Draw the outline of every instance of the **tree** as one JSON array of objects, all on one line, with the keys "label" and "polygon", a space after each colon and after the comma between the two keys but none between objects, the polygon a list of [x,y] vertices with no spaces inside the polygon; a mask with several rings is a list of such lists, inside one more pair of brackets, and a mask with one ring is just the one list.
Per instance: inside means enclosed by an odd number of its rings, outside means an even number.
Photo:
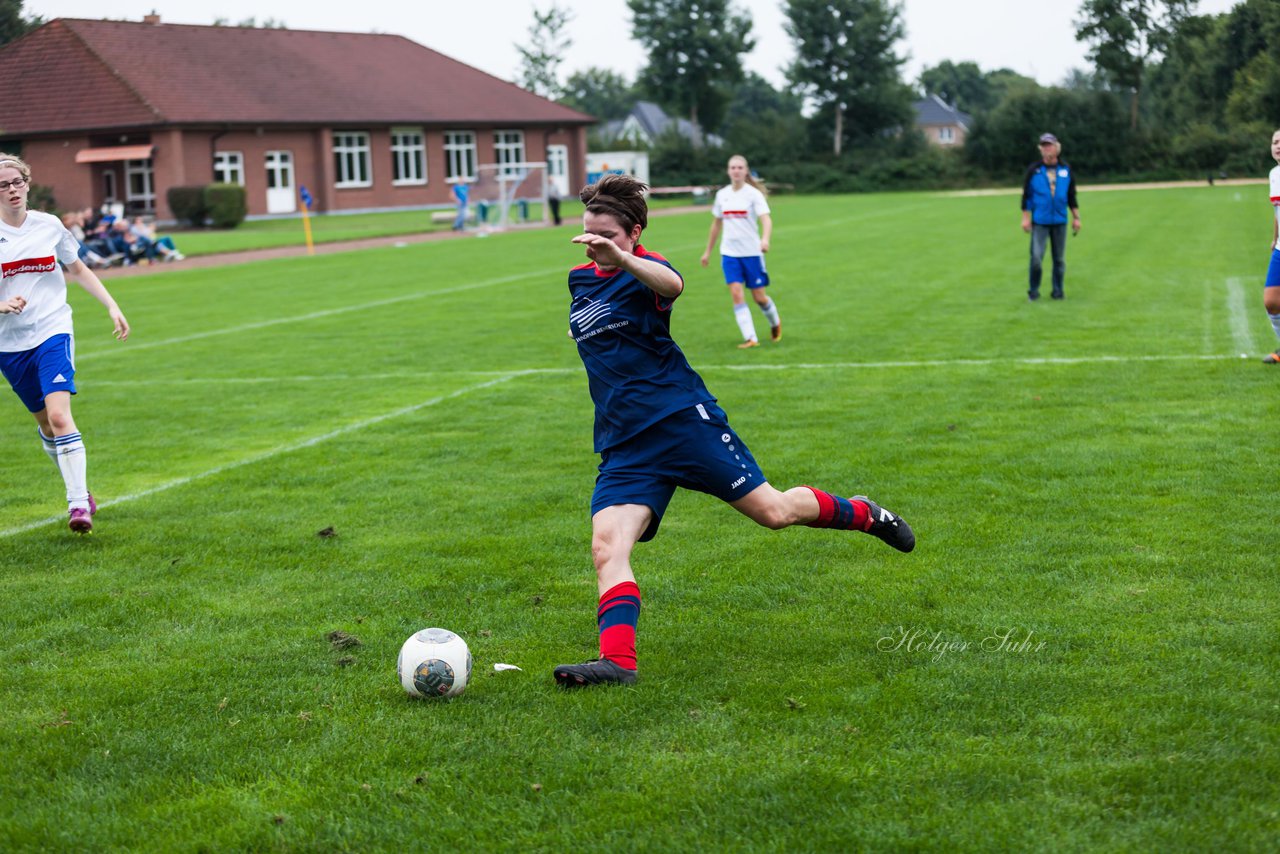
[{"label": "tree", "polygon": [[817,106],[820,115],[830,114],[833,121],[833,153],[839,157],[846,134],[845,119],[852,116],[856,136],[866,137],[906,123],[910,115],[910,93],[899,79],[898,70],[904,60],[895,54],[895,45],[904,35],[900,5],[889,0],[786,0],[784,7],[788,20],[784,28],[796,46],[797,57],[786,73],[795,87]]},{"label": "tree", "polygon": [[973,113],[984,112],[995,105],[990,83],[977,64],[973,62],[954,63],[945,59],[937,65],[923,70],[920,75],[919,81],[923,96],[936,95],[964,112]]},{"label": "tree", "polygon": [[558,7],[554,2],[545,13],[534,10],[534,22],[529,31],[529,47],[515,46],[521,58],[520,85],[530,91],[547,98],[558,98],[564,93],[559,81],[558,69],[573,41],[564,33],[564,29],[573,16],[570,10]]},{"label": "tree", "polygon": [[40,16],[23,17],[22,12],[23,0],[0,0],[0,45],[6,44],[19,38],[43,24],[44,20]]},{"label": "tree", "polygon": [[1027,77],[1007,68],[1004,68],[986,72],[984,76],[990,88],[992,100],[992,108],[996,107],[1006,98],[1012,94],[1030,92],[1038,89],[1039,85],[1033,78]]},{"label": "tree", "polygon": [[1136,130],[1138,125],[1138,108],[1145,70],[1156,56],[1161,55],[1182,20],[1189,16],[1197,0],[1084,0],[1081,10],[1082,17],[1077,21],[1077,40],[1090,44],[1089,58],[1113,85],[1130,92],[1130,130]]},{"label": "tree", "polygon": [[564,105],[602,120],[623,119],[630,111],[637,99],[634,86],[613,70],[598,68],[589,68],[569,75],[562,89],[562,94],[559,100]]},{"label": "tree", "polygon": [[751,18],[730,8],[729,0],[627,0],[632,15],[633,36],[647,51],[649,59],[638,80],[638,86],[668,110],[688,116],[700,141],[702,127],[718,127],[730,97],[730,87],[742,78],[741,55],[755,47],[750,35]]},{"label": "tree", "polygon": [[1065,160],[1095,181],[1101,174],[1120,174],[1147,167],[1142,140],[1128,130],[1123,98],[1110,91],[1069,90],[1058,88],[1036,88],[1013,93],[990,112],[977,117],[963,149],[965,158],[993,175],[1002,175],[1007,179],[1019,178],[1027,164],[1037,159],[1036,141],[1043,132],[1052,131],[1062,139]]},{"label": "tree", "polygon": [[[748,72],[741,84],[735,87],[733,99],[728,106],[726,117],[718,132],[725,141],[725,148],[731,153],[740,153],[748,157],[753,168],[759,167],[766,174],[774,164],[794,161],[806,148],[805,123],[802,113],[803,102],[800,97],[787,91],[778,91],[766,80],[754,72]],[[713,176],[718,180],[723,172],[723,162],[719,162],[719,173]]]}]

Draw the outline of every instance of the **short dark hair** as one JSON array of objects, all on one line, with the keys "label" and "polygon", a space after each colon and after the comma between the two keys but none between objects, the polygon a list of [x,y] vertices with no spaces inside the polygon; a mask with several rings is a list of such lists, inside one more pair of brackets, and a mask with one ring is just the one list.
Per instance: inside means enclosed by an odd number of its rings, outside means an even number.
[{"label": "short dark hair", "polygon": [[647,227],[647,202],[645,194],[648,188],[646,184],[628,175],[610,174],[603,177],[597,182],[583,188],[579,194],[587,212],[611,214],[629,232],[638,224],[642,230]]}]

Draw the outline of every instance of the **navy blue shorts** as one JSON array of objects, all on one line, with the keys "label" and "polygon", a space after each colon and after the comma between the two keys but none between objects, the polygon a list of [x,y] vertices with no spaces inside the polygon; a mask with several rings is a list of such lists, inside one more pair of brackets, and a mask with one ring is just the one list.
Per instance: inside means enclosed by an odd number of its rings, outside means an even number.
[{"label": "navy blue shorts", "polygon": [[1280,287],[1280,250],[1273,249],[1269,265],[1264,288]]},{"label": "navy blue shorts", "polygon": [[63,391],[75,394],[74,373],[74,344],[70,335],[64,333],[50,337],[32,350],[0,354],[0,371],[29,410],[34,413],[45,409],[45,397],[52,392]]},{"label": "navy blue shorts", "polygon": [[639,541],[649,541],[655,536],[666,508],[676,488],[681,487],[709,494],[727,502],[739,500],[765,482],[765,477],[748,449],[729,425],[726,414],[714,402],[705,402],[670,415],[628,440],[603,452],[591,505],[592,515],[607,507],[625,504],[648,505],[654,517]]},{"label": "navy blue shorts", "polygon": [[722,256],[722,270],[727,284],[738,282],[744,283],[749,290],[769,286],[769,278],[762,256],[742,257]]}]

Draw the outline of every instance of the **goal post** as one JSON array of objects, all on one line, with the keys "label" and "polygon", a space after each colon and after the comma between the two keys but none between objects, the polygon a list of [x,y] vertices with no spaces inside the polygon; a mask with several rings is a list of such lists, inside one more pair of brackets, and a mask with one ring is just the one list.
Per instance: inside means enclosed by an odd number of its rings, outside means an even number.
[{"label": "goal post", "polygon": [[546,161],[526,161],[519,162],[480,164],[476,167],[476,177],[469,193],[469,202],[475,210],[477,226],[503,230],[514,225],[535,221],[545,223],[549,221],[548,198],[548,173]]}]

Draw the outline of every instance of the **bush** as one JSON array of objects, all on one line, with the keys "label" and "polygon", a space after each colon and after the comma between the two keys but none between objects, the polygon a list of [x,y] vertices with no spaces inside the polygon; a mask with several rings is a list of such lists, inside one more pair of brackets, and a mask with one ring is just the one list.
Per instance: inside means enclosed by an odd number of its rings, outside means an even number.
[{"label": "bush", "polygon": [[28,205],[31,209],[43,211],[56,216],[61,214],[57,207],[52,187],[34,183],[29,186]]},{"label": "bush", "polygon": [[169,207],[176,219],[189,224],[194,227],[202,227],[208,215],[208,211],[205,199],[205,188],[201,186],[176,186],[169,189],[166,195]]},{"label": "bush", "polygon": [[204,188],[204,200],[212,225],[217,228],[234,228],[243,222],[247,214],[247,202],[244,187],[233,184],[211,184]]}]

